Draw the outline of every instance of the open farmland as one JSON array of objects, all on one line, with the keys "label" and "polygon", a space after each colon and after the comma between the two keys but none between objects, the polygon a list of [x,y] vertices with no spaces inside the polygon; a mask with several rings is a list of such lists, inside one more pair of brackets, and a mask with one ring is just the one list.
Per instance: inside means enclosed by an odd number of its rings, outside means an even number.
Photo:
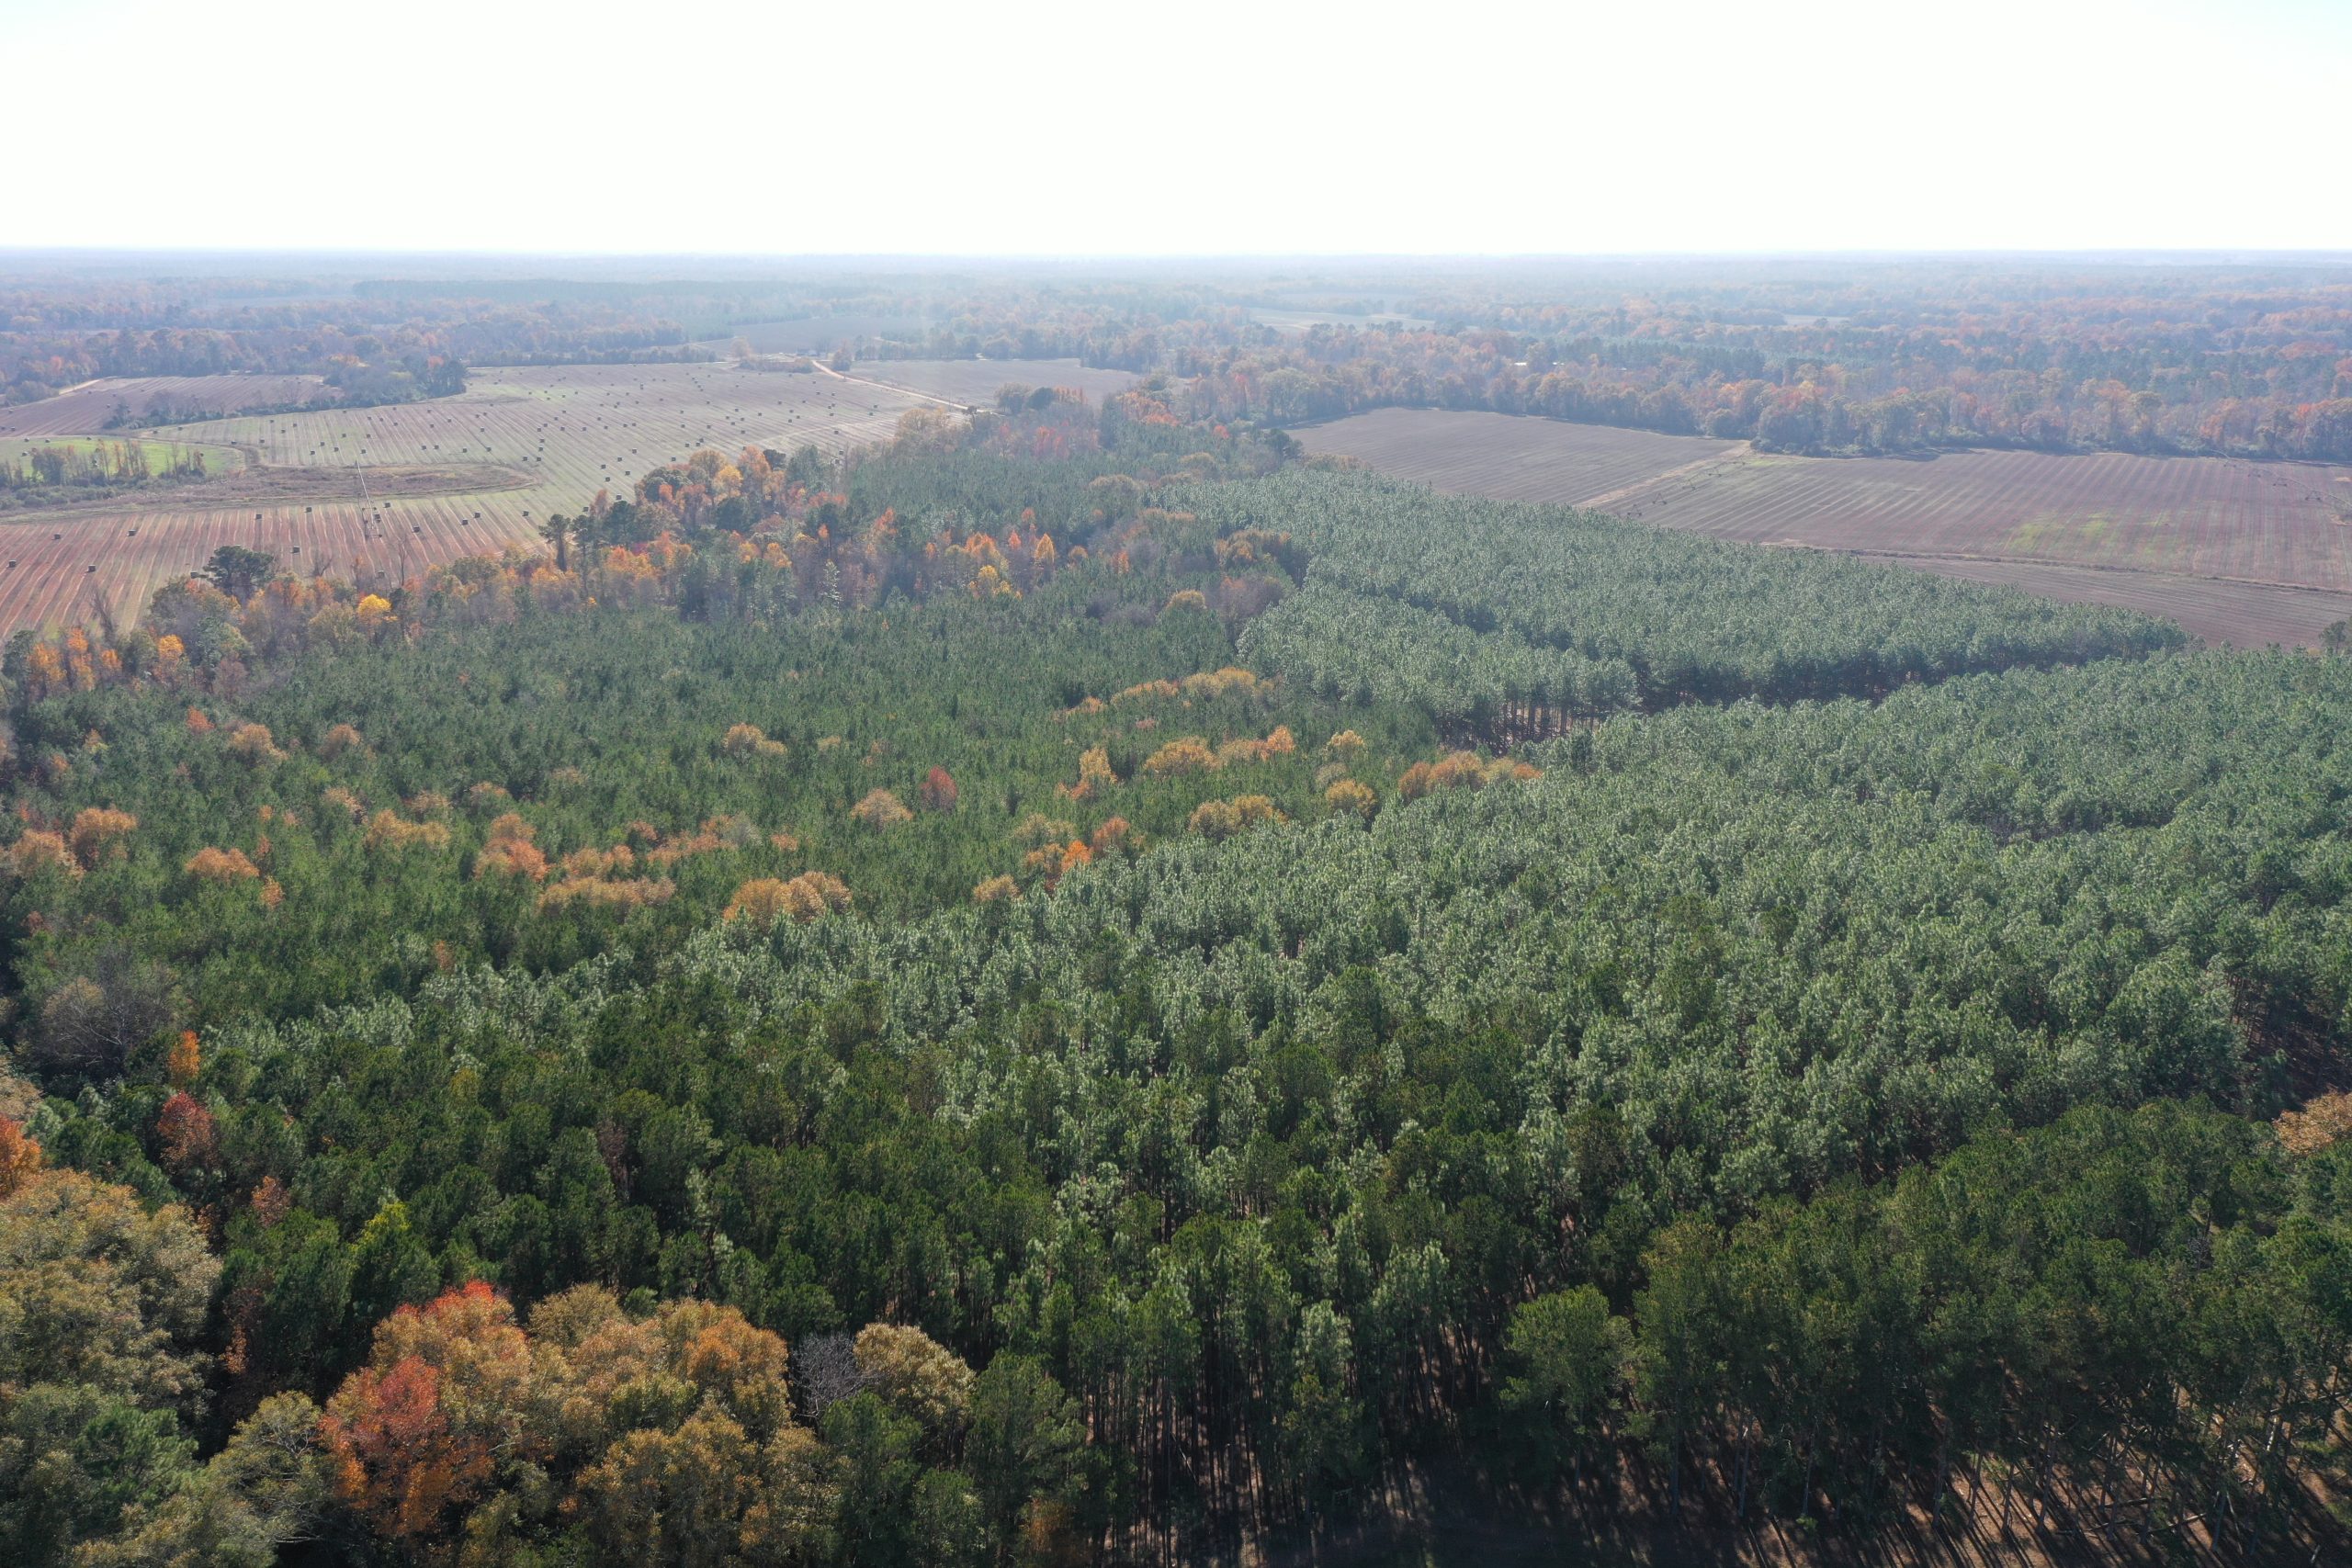
[{"label": "open farmland", "polygon": [[1064,387],[1079,389],[1096,403],[1134,385],[1140,378],[1129,371],[1086,367],[1074,358],[1043,360],[889,360],[859,362],[852,374],[857,378],[887,384],[967,406],[986,405],[998,389],[1011,382],[1030,388]]},{"label": "open farmland", "polygon": [[2209,641],[2311,644],[2352,604],[2352,468],[2231,459],[1973,450],[1917,458],[1816,458],[1756,454],[1745,446],[1497,414],[1385,410],[1298,433],[1311,450],[1352,455],[1378,469],[1442,490],[1591,505],[1657,525],[1747,542],[1874,554],[1926,570],[2169,615]]},{"label": "open farmland", "polygon": [[325,392],[323,380],[311,375],[233,375],[103,378],[71,389],[57,397],[0,410],[0,437],[95,434],[103,432],[119,411],[128,411],[134,418],[152,412],[231,413],[246,409],[281,407],[309,401]]},{"label": "open farmland", "polygon": [[270,551],[294,568],[346,575],[406,576],[435,561],[519,545],[537,549],[537,520],[584,506],[600,487],[623,494],[638,473],[709,445],[730,452],[753,444],[787,450],[808,443],[830,453],[890,436],[899,414],[921,400],[904,392],[823,375],[794,376],[745,371],[723,365],[516,367],[479,372],[464,395],[429,402],[207,421],[153,432],[158,437],[239,448],[249,466],[212,486],[113,506],[18,515],[0,524],[0,633],[87,615],[97,600],[118,615],[134,614],[159,585],[202,564],[215,547],[233,543]]}]

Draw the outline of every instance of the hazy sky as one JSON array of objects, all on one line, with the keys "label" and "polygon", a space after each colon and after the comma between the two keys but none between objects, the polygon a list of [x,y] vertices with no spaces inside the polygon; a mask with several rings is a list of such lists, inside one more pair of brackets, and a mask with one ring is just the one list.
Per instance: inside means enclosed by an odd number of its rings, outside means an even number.
[{"label": "hazy sky", "polygon": [[11,197],[0,209],[0,245],[1031,254],[2141,248],[2352,248],[2352,0],[1656,0],[1317,4],[907,3],[408,0],[383,6],[263,0],[211,9],[151,0],[0,0]]}]

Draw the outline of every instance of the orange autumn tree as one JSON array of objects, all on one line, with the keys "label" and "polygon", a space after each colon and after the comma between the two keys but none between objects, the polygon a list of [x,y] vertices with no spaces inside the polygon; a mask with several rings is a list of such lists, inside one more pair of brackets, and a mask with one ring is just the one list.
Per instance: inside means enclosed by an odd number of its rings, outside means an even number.
[{"label": "orange autumn tree", "polygon": [[1541,776],[1541,772],[1530,764],[1499,756],[1487,761],[1466,750],[1450,753],[1435,762],[1415,762],[1400,778],[1396,790],[1401,798],[1410,801],[1439,791],[1450,789],[1478,789],[1500,783],[1531,781]]},{"label": "orange autumn tree", "polygon": [[175,1089],[184,1089],[196,1079],[201,1069],[202,1052],[198,1036],[192,1029],[181,1032],[169,1049],[166,1060],[166,1079]]},{"label": "orange autumn tree", "polygon": [[9,1198],[29,1182],[41,1168],[42,1146],[26,1133],[21,1124],[10,1117],[0,1115],[0,1201]]},{"label": "orange autumn tree", "polygon": [[579,1286],[538,1303],[526,1331],[504,1298],[479,1280],[447,1292],[424,1307],[404,1307],[378,1325],[368,1363],[345,1380],[317,1425],[334,1499],[367,1529],[412,1559],[447,1560],[462,1540],[465,1562],[498,1562],[522,1556],[535,1532],[567,1519],[589,1520],[605,1559],[657,1562],[797,1562],[820,1542],[832,1514],[833,1483],[820,1444],[793,1419],[785,1342],[731,1308],[697,1301],[671,1302],[649,1316],[630,1316],[604,1287]]},{"label": "orange autumn tree", "polygon": [[1342,778],[1331,784],[1324,793],[1325,802],[1334,814],[1355,816],[1368,820],[1377,809],[1377,795],[1371,787],[1355,779]]},{"label": "orange autumn tree", "polygon": [[490,825],[484,848],[475,863],[475,876],[481,877],[496,872],[537,881],[545,878],[549,866],[546,853],[536,845],[536,829],[516,812],[503,813]]}]

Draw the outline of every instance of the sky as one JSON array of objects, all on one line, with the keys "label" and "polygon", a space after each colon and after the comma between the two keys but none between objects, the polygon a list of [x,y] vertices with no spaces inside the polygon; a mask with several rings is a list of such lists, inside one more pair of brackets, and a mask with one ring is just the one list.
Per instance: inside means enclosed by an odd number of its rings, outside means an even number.
[{"label": "sky", "polygon": [[727,0],[517,5],[509,0],[416,0],[370,6],[273,0],[204,9],[159,0],[0,0],[12,200],[0,205],[0,246],[657,254],[1159,256],[2131,249],[2352,250],[2344,175],[2352,130],[2352,0],[1619,0],[1133,3]]}]

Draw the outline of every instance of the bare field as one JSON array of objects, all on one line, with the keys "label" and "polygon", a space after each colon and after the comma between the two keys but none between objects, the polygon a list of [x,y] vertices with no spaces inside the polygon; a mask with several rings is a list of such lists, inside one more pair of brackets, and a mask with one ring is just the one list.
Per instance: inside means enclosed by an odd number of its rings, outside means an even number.
[{"label": "bare field", "polygon": [[1652,486],[1621,502],[1622,514],[1724,537],[1866,550],[2076,564],[2352,591],[2352,470],[2223,458],[2165,458],[2120,454],[2070,455],[1970,450],[1925,458],[1815,458],[1750,456]]},{"label": "bare field", "polygon": [[1444,490],[1595,506],[1645,522],[1740,541],[1884,556],[1922,570],[2007,583],[2058,598],[2120,604],[2170,616],[2210,642],[2316,644],[2324,626],[2352,610],[2352,469],[2302,463],[1975,450],[1918,458],[1812,458],[1756,454],[1744,446],[1496,414],[1386,410],[1297,433],[1312,450],[1347,453],[1381,470]]},{"label": "bare field", "polygon": [[1606,496],[1697,462],[1711,462],[1745,450],[1743,444],[1491,413],[1391,408],[1379,410],[1292,433],[1310,452],[1354,457],[1386,475],[1442,490],[1524,501],[1590,505]]},{"label": "bare field", "polygon": [[155,437],[240,447],[249,467],[214,485],[175,491],[168,502],[13,516],[0,522],[0,633],[84,617],[101,600],[118,615],[132,615],[160,584],[203,563],[214,547],[233,543],[268,550],[296,569],[365,578],[407,576],[435,561],[515,546],[541,548],[535,528],[549,513],[582,509],[601,487],[621,496],[640,473],[708,445],[731,453],[749,444],[790,451],[807,443],[829,453],[890,437],[899,414],[921,401],[908,393],[824,375],[782,376],[718,365],[513,367],[477,372],[464,395],[428,402],[208,421],[145,433]]},{"label": "bare field", "polygon": [[2065,603],[2101,603],[2131,608],[2174,620],[2198,638],[2241,647],[2320,647],[2328,625],[2352,616],[2352,593],[2125,570],[2075,567],[2037,562],[1933,558],[1892,555],[1882,558],[1889,564],[1974,581],[2007,585]]},{"label": "bare field", "polygon": [[1134,385],[1140,378],[1131,372],[1086,367],[1074,358],[1046,360],[882,360],[859,362],[850,374],[858,378],[887,384],[967,406],[986,405],[999,388],[1011,383],[1030,387],[1075,387],[1096,403]]},{"label": "bare field", "polygon": [[0,436],[97,434],[107,431],[107,421],[122,408],[136,415],[152,410],[229,412],[250,408],[280,406],[304,401],[322,392],[325,384],[318,377],[281,375],[222,375],[97,379],[41,401],[0,408]]}]

